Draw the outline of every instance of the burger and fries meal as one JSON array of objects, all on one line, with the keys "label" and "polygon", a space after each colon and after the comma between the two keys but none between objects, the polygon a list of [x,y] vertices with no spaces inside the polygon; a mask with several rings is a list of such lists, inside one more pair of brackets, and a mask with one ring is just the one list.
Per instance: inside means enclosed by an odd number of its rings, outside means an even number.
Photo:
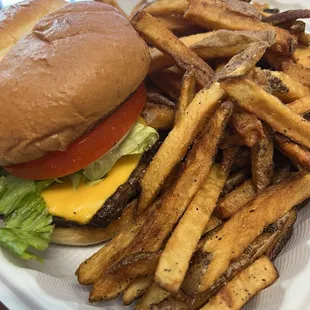
[{"label": "burger and fries meal", "polygon": [[89,303],[112,299],[122,294],[124,306],[136,301],[135,309],[194,309],[213,310],[240,309],[255,295],[275,282],[279,275],[273,263],[291,236],[298,213],[310,197],[310,34],[305,33],[305,23],[299,19],[310,18],[310,10],[294,10],[283,12],[265,5],[237,0],[173,0],[141,1],[128,17],[114,0],[88,1],[68,4],[62,0],[33,0],[2,10],[0,21],[0,174],[0,214],[4,224],[0,231],[0,245],[23,259],[41,259],[38,251],[46,250],[51,242],[74,246],[84,246],[109,241],[77,268],[76,275],[80,285],[91,285]]}]

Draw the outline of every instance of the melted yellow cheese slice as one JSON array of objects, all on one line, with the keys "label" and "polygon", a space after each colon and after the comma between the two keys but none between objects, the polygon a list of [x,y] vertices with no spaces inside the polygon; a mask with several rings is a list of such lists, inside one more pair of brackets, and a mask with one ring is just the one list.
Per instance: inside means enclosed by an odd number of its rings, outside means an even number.
[{"label": "melted yellow cheese slice", "polygon": [[104,179],[100,182],[93,185],[87,184],[80,184],[75,191],[70,180],[60,184],[55,184],[51,186],[42,193],[42,195],[45,200],[50,213],[50,214],[72,221],[82,224],[87,224],[110,196],[114,194],[118,187],[127,181],[130,175],[138,165],[142,155],[131,155],[125,156],[119,159]]}]

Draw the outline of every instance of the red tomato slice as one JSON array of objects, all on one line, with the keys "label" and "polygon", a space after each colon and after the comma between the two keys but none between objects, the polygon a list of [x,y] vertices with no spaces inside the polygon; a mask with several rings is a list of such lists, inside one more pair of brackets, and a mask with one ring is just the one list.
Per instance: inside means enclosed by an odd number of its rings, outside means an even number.
[{"label": "red tomato slice", "polygon": [[125,102],[110,116],[89,132],[78,138],[73,143],[69,145],[66,151],[58,151],[50,152],[38,159],[23,163],[4,167],[10,174],[21,178],[35,180],[51,179],[61,177],[75,172],[85,167],[98,159],[106,153],[128,132],[143,110],[146,100],[146,91],[143,83],[130,98]]}]

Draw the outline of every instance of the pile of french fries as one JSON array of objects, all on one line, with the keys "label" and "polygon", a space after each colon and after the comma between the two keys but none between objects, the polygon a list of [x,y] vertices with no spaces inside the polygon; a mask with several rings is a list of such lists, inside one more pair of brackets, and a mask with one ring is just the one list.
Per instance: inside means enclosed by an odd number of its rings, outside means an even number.
[{"label": "pile of french fries", "polygon": [[235,0],[159,0],[149,4],[141,3],[131,16],[132,24],[149,45],[152,62],[147,80],[148,102],[143,114],[147,123],[164,133],[165,139],[141,180],[141,193],[137,201],[131,204],[132,215],[121,221],[121,228],[109,243],[80,265],[76,273],[80,284],[93,285],[89,298],[90,302],[112,299],[123,293],[123,304],[128,305],[137,300],[136,309],[240,309],[253,296],[276,281],[278,273],[272,262],[290,238],[300,205],[310,197],[310,126],[308,115],[310,108],[310,35],[305,32],[305,24],[298,19],[310,17],[310,10],[296,10],[281,13],[269,7]]}]

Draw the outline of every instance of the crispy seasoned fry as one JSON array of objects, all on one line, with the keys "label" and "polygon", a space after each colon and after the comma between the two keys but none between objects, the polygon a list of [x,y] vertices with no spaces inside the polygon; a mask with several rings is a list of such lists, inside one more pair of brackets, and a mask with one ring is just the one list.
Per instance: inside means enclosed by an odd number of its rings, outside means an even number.
[{"label": "crispy seasoned fry", "polygon": [[296,208],[293,208],[288,214],[288,219],[281,230],[280,234],[278,235],[269,247],[265,254],[271,261],[274,261],[278,256],[284,247],[291,237],[293,232],[293,227],[297,219],[297,213]]},{"label": "crispy seasoned fry", "polygon": [[294,37],[287,32],[287,31],[273,26],[260,20],[260,14],[252,5],[244,3],[238,0],[220,0],[216,1],[208,0],[190,0],[189,7],[185,14],[185,18],[198,25],[205,28],[210,29],[249,30],[254,31],[270,30],[276,32],[276,42],[273,46],[274,50],[284,54],[292,54],[295,41]]},{"label": "crispy seasoned fry", "polygon": [[223,174],[227,174],[227,178],[228,176],[230,171],[233,164],[234,164],[235,160],[237,157],[240,150],[240,148],[235,146],[233,146],[223,150],[223,156],[221,164],[221,173]]},{"label": "crispy seasoned fry", "polygon": [[220,217],[224,219],[228,219],[238,212],[245,205],[254,198],[255,198],[257,194],[256,192],[256,188],[251,178],[245,182],[234,190],[232,191],[219,201],[217,208],[217,212],[219,213]]},{"label": "crispy seasoned fry", "polygon": [[158,0],[153,3],[151,3],[146,9],[145,7],[145,11],[152,15],[157,16],[178,14],[183,15],[185,12],[188,6],[188,0]]},{"label": "crispy seasoned fry", "polygon": [[236,133],[234,133],[224,138],[223,139],[220,145],[220,148],[224,150],[224,149],[229,148],[235,146],[244,146],[245,144],[241,137]]},{"label": "crispy seasoned fry", "polygon": [[223,226],[217,233],[215,237],[207,239],[203,247],[203,252],[208,262],[200,276],[198,281],[192,282],[190,290],[195,293],[202,292],[211,287],[214,283],[225,271],[228,267],[230,262],[240,257],[249,244],[254,241],[258,234],[262,232],[265,227],[276,221],[290,211],[294,206],[310,197],[310,174],[301,173],[297,173],[278,184],[270,187],[264,192],[258,196],[249,204],[236,214],[227,222]]},{"label": "crispy seasoned fry", "polygon": [[147,125],[152,127],[156,129],[172,129],[174,124],[175,112],[174,108],[168,107],[167,105],[157,104],[148,101],[141,115],[142,117],[145,121]]},{"label": "crispy seasoned fry", "polygon": [[300,35],[299,33],[298,39],[298,43],[304,46],[305,46],[309,47],[310,45],[310,34],[308,33],[301,33]]},{"label": "crispy seasoned fry", "polygon": [[282,101],[286,103],[305,97],[310,95],[310,89],[306,86],[282,72],[277,71],[263,70],[259,68],[254,68],[251,72],[249,76],[254,81],[267,92],[274,95]]},{"label": "crispy seasoned fry", "polygon": [[171,31],[177,36],[186,36],[194,34],[203,31],[200,27],[192,25],[189,21],[185,20],[183,16],[179,15],[174,15],[170,16],[156,16],[156,19],[160,21],[163,25]]},{"label": "crispy seasoned fry", "polygon": [[216,203],[227,178],[227,172],[222,171],[220,164],[214,164],[206,180],[191,202],[167,243],[165,248],[160,258],[155,275],[155,280],[158,285],[168,291],[174,293],[178,291],[184,279],[192,255],[215,207]]},{"label": "crispy seasoned fry", "polygon": [[125,251],[126,249],[138,234],[139,230],[147,220],[149,216],[153,216],[157,210],[158,205],[154,203],[147,211],[136,219],[135,222],[126,229],[121,233],[111,240],[111,242],[94,254],[82,263],[76,271],[76,275],[78,278],[79,283],[88,285],[89,284],[93,284],[99,279],[102,272],[109,269],[115,264],[123,259],[127,255],[131,254]]},{"label": "crispy seasoned fry", "polygon": [[175,107],[175,103],[170,100],[164,96],[159,93],[155,92],[148,92],[147,95],[147,101],[156,104],[160,105],[164,105],[168,107],[173,108]]},{"label": "crispy seasoned fry", "polygon": [[[203,33],[180,38],[182,42],[196,53],[200,57],[206,60],[217,58],[227,58],[236,55],[243,48],[247,45],[254,42],[267,42],[268,46],[274,43],[275,39],[275,33],[272,31],[240,31],[218,30],[218,31]],[[175,63],[172,57],[159,51],[159,50],[153,47],[150,51],[152,60],[151,65],[150,72],[154,72],[159,71],[172,65]]]},{"label": "crispy seasoned fry", "polygon": [[152,253],[143,252],[145,253],[134,254],[127,257],[102,274],[100,278],[94,285],[90,293],[89,299],[91,302],[103,300],[107,300],[116,297],[128,287],[135,277],[140,276],[151,274],[153,273],[157,265],[160,254],[160,252]]},{"label": "crispy seasoned fry", "polygon": [[281,152],[291,159],[294,164],[298,165],[304,169],[310,171],[310,151],[300,146],[289,139],[280,134],[276,134],[275,137],[276,146],[278,147]]},{"label": "crispy seasoned fry", "polygon": [[[281,238],[281,234],[287,230],[287,222],[293,223],[292,219],[292,212],[289,212],[276,222],[270,225],[250,244],[242,255],[236,260],[230,263],[229,267],[221,277],[217,279],[217,280],[211,288],[200,294],[190,297],[188,295],[180,294],[168,297],[154,309],[183,309],[178,307],[188,305],[184,309],[188,309],[190,307],[194,309],[198,309],[202,306],[224,285],[244,269],[246,268],[258,258],[263,255],[272,248],[277,241]],[[185,291],[190,292],[191,285],[200,275],[199,269],[204,266],[205,257],[197,252],[193,259],[191,270],[187,275],[186,280],[184,283],[183,287]],[[210,238],[215,235],[218,230],[213,234],[206,238]],[[168,308],[168,306],[173,306],[175,307]],[[167,306],[167,308],[163,307]]]},{"label": "crispy seasoned fry", "polygon": [[296,19],[301,19],[310,18],[310,10],[304,9],[301,9],[297,10],[290,10],[273,14],[268,17],[264,18],[264,22],[274,25],[278,25],[287,22],[292,22],[298,20]]},{"label": "crispy seasoned fry", "polygon": [[296,63],[301,65],[305,68],[310,68],[310,47],[298,46],[295,51],[293,55],[293,59]]},{"label": "crispy seasoned fry", "polygon": [[[59,244],[70,245],[74,244],[77,246],[82,246],[89,245],[90,238],[94,243],[101,243],[111,239],[115,236],[121,231],[133,223],[134,219],[134,211],[136,207],[137,200],[134,200],[125,208],[120,218],[115,220],[111,223],[105,228],[100,228],[88,226],[84,227],[58,227],[54,229],[52,237],[52,242]],[[96,242],[94,241],[95,237],[96,235]]]},{"label": "crispy seasoned fry", "polygon": [[288,92],[281,93],[279,92],[275,92],[274,95],[284,102],[291,102],[295,100],[300,99],[306,96],[310,96],[310,88],[304,85],[297,80],[293,79],[289,76],[282,72],[272,71],[271,70],[271,75],[281,80],[282,83],[287,87],[288,91]]},{"label": "crispy seasoned fry", "polygon": [[276,269],[269,259],[265,256],[262,256],[251,265],[241,272],[221,289],[201,310],[238,310],[242,308],[248,300],[249,300],[259,292],[269,286],[276,281],[279,275]]},{"label": "crispy seasoned fry", "polygon": [[135,309],[136,310],[141,310],[150,309],[150,307],[152,304],[156,304],[160,302],[170,295],[170,293],[165,291],[159,287],[154,283],[153,285],[149,287],[149,288],[145,294],[142,298],[138,303]]},{"label": "crispy seasoned fry", "polygon": [[231,119],[231,123],[233,127],[243,141],[245,145],[249,146],[247,147],[252,147],[262,139],[264,134],[263,131],[263,127],[261,121],[256,118],[253,114],[249,113],[248,112],[241,109],[236,109],[233,114]]},{"label": "crispy seasoned fry", "polygon": [[288,30],[291,34],[296,35],[300,35],[300,34],[305,32],[306,26],[305,22],[301,21],[292,21],[294,22],[289,22],[283,23],[278,25],[280,28]]},{"label": "crispy seasoned fry", "polygon": [[256,64],[261,58],[264,54],[268,45],[268,43],[264,41],[260,42],[256,42],[248,44],[245,49],[232,58],[224,67],[223,69],[218,71],[216,75],[216,80],[219,81],[229,77],[233,77],[242,76],[246,74],[254,68]]},{"label": "crispy seasoned fry", "polygon": [[153,275],[145,275],[147,276],[142,276],[135,279],[129,286],[126,290],[123,295],[123,304],[125,305],[129,305],[135,300],[139,298],[144,295],[148,288],[152,285],[153,281]]},{"label": "crispy seasoned fry", "polygon": [[270,128],[264,127],[264,137],[256,144],[251,148],[251,158],[252,176],[253,182],[258,192],[260,192],[266,188],[271,182],[273,174],[274,163],[273,162],[273,154],[274,150],[273,139],[272,134]]},{"label": "crispy seasoned fry", "polygon": [[310,112],[310,96],[307,96],[295,101],[288,104],[287,106],[295,113],[302,115],[306,114]]},{"label": "crispy seasoned fry", "polygon": [[287,75],[303,84],[308,86],[309,88],[310,86],[310,68],[306,68],[299,64],[297,64],[290,58],[268,51],[265,55],[265,56],[271,67],[277,70],[282,71]]},{"label": "crispy seasoned fry", "polygon": [[207,233],[212,230],[216,227],[222,224],[223,222],[220,218],[213,213],[213,215],[212,213],[207,224],[204,231],[204,234]]},{"label": "crispy seasoned fry", "polygon": [[231,192],[236,188],[242,184],[250,177],[251,173],[250,167],[246,167],[241,170],[236,172],[229,177],[222,191],[221,196],[225,196]]},{"label": "crispy seasoned fry", "polygon": [[152,82],[173,100],[176,101],[178,100],[181,86],[181,81],[182,77],[177,73],[169,69],[160,72],[154,73],[149,76]]},{"label": "crispy seasoned fry", "polygon": [[[251,178],[229,193],[219,201],[217,208],[218,214],[224,219],[228,219],[238,212],[244,206],[249,202],[256,197],[257,193],[255,185]],[[285,167],[285,169],[281,169],[275,172],[272,179],[272,184],[278,183],[288,176],[289,172],[289,168]]]},{"label": "crispy seasoned fry", "polygon": [[[224,92],[220,87],[218,83],[215,83],[209,90],[204,89],[199,92],[188,107],[186,111],[187,114],[182,118],[179,124],[177,124],[169,134],[146,171],[141,181],[142,191],[139,200],[139,205],[138,207],[140,212],[148,206],[156,197],[163,185],[165,181],[173,169],[182,159],[185,155],[188,149],[205,123],[210,117],[218,104],[218,101],[224,96]],[[179,138],[182,137],[182,143],[179,143]]]},{"label": "crispy seasoned fry", "polygon": [[274,129],[297,142],[310,149],[310,124],[303,118],[295,113],[288,107],[282,104],[282,102],[277,98],[269,94],[252,81],[244,78],[239,78],[237,79],[233,79],[225,80],[221,85],[224,90],[234,99],[238,102],[241,107],[254,114],[258,117],[263,120]]},{"label": "crispy seasoned fry", "polygon": [[185,45],[169,30],[152,16],[145,12],[141,12],[132,19],[132,23],[135,28],[140,34],[143,37],[150,43],[163,52],[167,53],[174,58],[177,64],[186,71],[193,71],[198,84],[202,87],[209,85],[214,73],[212,69],[198,56]]},{"label": "crispy seasoned fry", "polygon": [[194,97],[195,93],[195,84],[196,86],[194,74],[191,70],[190,72],[186,72],[183,77],[179,100],[178,99],[178,104],[175,115],[175,122],[176,124],[180,122],[181,118],[183,117],[188,106],[192,101]]},{"label": "crispy seasoned fry", "polygon": [[243,168],[246,168],[251,163],[250,158],[250,153],[249,149],[245,147],[246,148],[241,148],[239,152],[235,162],[231,169],[231,172],[234,173],[238,171]]}]

